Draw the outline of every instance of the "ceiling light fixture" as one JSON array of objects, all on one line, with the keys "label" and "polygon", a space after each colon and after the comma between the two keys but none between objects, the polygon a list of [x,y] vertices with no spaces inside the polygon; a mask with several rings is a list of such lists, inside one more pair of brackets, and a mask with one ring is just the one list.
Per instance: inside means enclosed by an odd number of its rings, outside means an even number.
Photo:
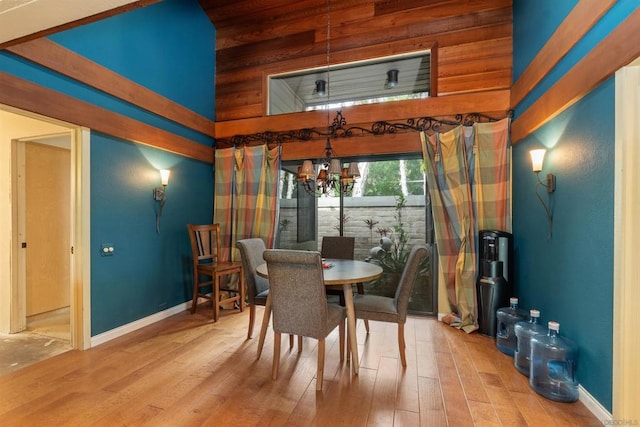
[{"label": "ceiling light fixture", "polygon": [[393,69],[388,71],[387,72],[387,82],[385,86],[387,88],[392,88],[397,86],[398,82],[398,75],[399,71],[397,69]]},{"label": "ceiling light fixture", "polygon": [[315,94],[318,96],[325,96],[326,94],[326,81],[321,79],[315,81]]},{"label": "ceiling light fixture", "polygon": [[330,9],[330,0],[327,0],[327,80],[316,80],[316,92],[319,96],[322,88],[323,96],[326,88],[327,101],[326,105],[327,121],[327,135],[323,158],[319,161],[320,167],[316,177],[315,168],[311,160],[305,160],[302,165],[298,168],[297,179],[303,186],[308,193],[315,195],[332,195],[336,189],[342,194],[350,190],[353,186],[356,179],[361,176],[356,162],[351,162],[348,167],[343,167],[342,162],[337,158],[331,144],[330,136],[334,134],[336,129],[341,128],[346,123],[339,111],[332,125],[330,121]]}]

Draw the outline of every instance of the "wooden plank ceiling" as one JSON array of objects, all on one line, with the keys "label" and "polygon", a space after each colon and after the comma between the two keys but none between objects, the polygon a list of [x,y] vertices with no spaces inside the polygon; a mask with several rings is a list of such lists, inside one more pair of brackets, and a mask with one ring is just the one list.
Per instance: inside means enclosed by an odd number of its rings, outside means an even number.
[{"label": "wooden plank ceiling", "polygon": [[[432,49],[431,95],[443,98],[450,95],[473,94],[490,91],[500,92],[510,90],[512,75],[512,0],[415,0],[393,1],[331,0],[307,0],[292,2],[288,0],[243,0],[231,2],[220,0],[200,0],[200,4],[216,28],[216,137],[223,137],[252,130],[251,119],[266,118],[267,104],[267,75],[327,66],[327,16],[329,16],[330,64],[334,65]],[[406,109],[401,101],[388,104],[390,109]],[[484,105],[477,105],[476,113],[497,113],[484,110]],[[449,109],[451,114],[472,112],[457,110],[453,104]],[[264,121],[260,121],[254,131],[263,131]],[[426,99],[422,115],[430,115]],[[504,115],[509,107],[508,102],[498,113]],[[383,120],[387,117],[371,117],[371,121]]]}]

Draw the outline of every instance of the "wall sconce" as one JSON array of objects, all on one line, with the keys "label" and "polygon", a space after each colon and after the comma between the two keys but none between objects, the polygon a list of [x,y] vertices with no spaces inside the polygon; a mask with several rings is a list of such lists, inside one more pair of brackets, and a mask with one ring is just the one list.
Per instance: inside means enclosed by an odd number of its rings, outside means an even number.
[{"label": "wall sconce", "polygon": [[536,195],[542,204],[547,216],[549,227],[548,239],[552,238],[552,221],[553,219],[550,210],[540,195],[538,190],[542,186],[546,187],[548,193],[552,193],[555,191],[556,183],[556,176],[550,173],[546,175],[546,182],[540,181],[539,175],[541,171],[546,150],[544,149],[530,150],[532,165],[532,169],[536,176],[538,183],[536,187]]},{"label": "wall sconce", "polygon": [[396,69],[392,69],[392,70],[387,71],[387,81],[385,87],[388,88],[392,88],[398,85],[398,75],[399,71]]},{"label": "wall sconce", "polygon": [[159,206],[158,211],[156,217],[156,230],[159,235],[160,231],[159,226],[162,211],[166,201],[165,193],[168,183],[170,174],[170,170],[162,169],[160,171],[161,181],[162,187],[154,187],[153,194],[154,200],[159,201]]}]

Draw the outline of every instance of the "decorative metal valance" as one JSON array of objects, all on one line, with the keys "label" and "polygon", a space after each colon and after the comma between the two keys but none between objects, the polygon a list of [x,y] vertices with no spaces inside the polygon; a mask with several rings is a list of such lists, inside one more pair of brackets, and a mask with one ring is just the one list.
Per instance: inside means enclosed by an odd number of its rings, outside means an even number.
[{"label": "decorative metal valance", "polygon": [[[346,120],[340,111],[337,111],[332,123],[323,131],[316,128],[306,128],[276,132],[268,131],[245,135],[236,135],[228,139],[224,138],[216,139],[216,147],[220,148],[232,146],[258,144],[268,144],[272,145],[298,141],[302,142],[326,138],[346,138],[371,135],[376,136],[411,132],[430,131],[439,132],[451,127],[462,125],[469,126],[475,123],[498,121],[502,118],[495,118],[479,113],[458,114],[450,118],[423,117],[417,118],[410,118],[403,122],[377,121],[372,124],[370,128],[358,126],[348,126]],[[506,117],[511,117],[512,112],[508,111]]]}]

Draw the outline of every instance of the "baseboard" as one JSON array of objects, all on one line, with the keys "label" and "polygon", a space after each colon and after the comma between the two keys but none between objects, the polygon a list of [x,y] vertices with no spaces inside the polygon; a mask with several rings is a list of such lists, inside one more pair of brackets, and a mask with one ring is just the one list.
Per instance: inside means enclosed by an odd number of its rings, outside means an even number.
[{"label": "baseboard", "polygon": [[585,390],[581,384],[578,388],[579,392],[579,399],[589,410],[595,416],[604,424],[611,423],[612,419],[612,414],[607,411],[593,396]]},{"label": "baseboard", "polygon": [[154,314],[108,331],[95,336],[91,337],[91,347],[94,347],[144,327],[184,311],[189,309],[191,306],[191,301],[188,301]]}]

